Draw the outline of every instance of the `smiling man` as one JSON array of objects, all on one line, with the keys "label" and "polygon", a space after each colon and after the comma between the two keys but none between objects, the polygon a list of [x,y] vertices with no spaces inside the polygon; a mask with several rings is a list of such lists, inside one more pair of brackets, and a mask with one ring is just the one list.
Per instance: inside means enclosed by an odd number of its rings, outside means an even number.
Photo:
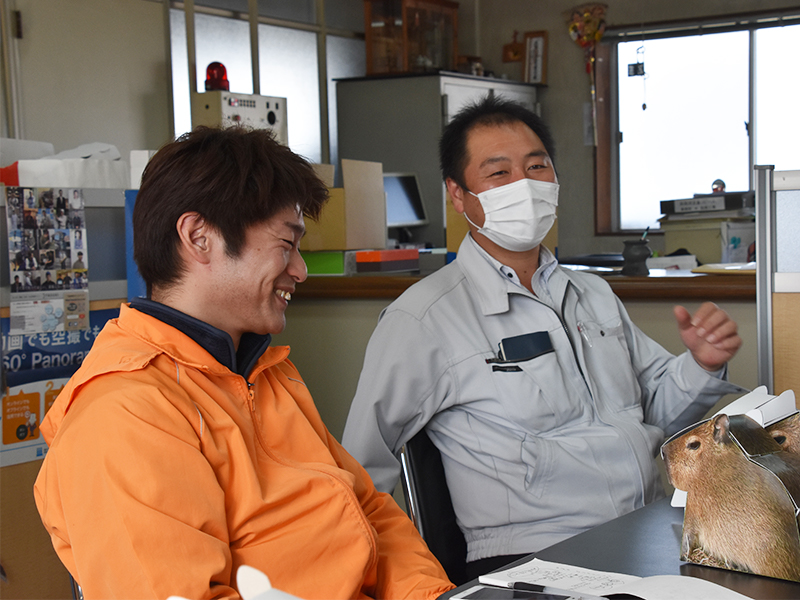
[{"label": "smiling man", "polygon": [[629,318],[623,305],[601,277],[562,269],[542,241],[554,222],[559,190],[554,163],[554,140],[540,118],[518,104],[490,97],[464,109],[446,127],[439,147],[444,180],[456,210],[467,218],[470,230],[453,262],[414,285],[383,312],[367,348],[364,365],[344,432],[343,444],[369,471],[378,490],[393,490],[401,470],[397,455],[405,442],[424,429],[440,452],[457,519],[468,544],[468,573],[475,576],[640,507],[664,495],[654,458],[664,436],[698,420],[723,394],[743,390],[725,381],[726,363],[742,344],[735,323],[714,304],[705,304],[693,315],[676,306],[677,325],[687,351],[676,358],[643,334]]},{"label": "smiling man", "polygon": [[317,218],[328,192],[308,163],[262,131],[200,128],[163,147],[145,168],[134,211],[134,255],[149,297],[135,299],[104,327],[78,372],[70,380],[40,427],[50,447],[34,489],[37,506],[59,556],[88,598],[239,598],[234,582],[238,566],[249,565],[267,574],[275,587],[303,598],[432,598],[453,587],[410,522],[389,496],[376,491],[363,468],[329,435],[297,370],[288,359],[289,347],[270,347],[270,335],[284,330],[287,302],[308,273],[297,246],[304,232],[304,217]]}]

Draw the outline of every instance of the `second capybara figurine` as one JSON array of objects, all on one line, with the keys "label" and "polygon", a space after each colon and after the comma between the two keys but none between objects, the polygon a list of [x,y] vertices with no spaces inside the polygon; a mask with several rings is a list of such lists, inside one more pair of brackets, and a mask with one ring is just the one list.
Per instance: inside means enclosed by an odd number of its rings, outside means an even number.
[{"label": "second capybara figurine", "polygon": [[784,451],[796,454],[800,454],[800,412],[797,412],[767,427],[767,430]]}]

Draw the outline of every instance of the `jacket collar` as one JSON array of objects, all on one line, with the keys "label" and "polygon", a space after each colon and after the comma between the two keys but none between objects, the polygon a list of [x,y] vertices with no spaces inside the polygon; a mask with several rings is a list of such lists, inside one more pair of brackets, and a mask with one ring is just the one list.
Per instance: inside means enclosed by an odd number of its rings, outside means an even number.
[{"label": "jacket collar", "polygon": [[538,299],[546,304],[558,303],[565,292],[568,279],[558,267],[557,258],[545,247],[540,245],[539,266],[533,278],[534,288],[538,292],[536,296],[503,274],[503,265],[480,247],[468,233],[459,248],[456,261],[471,287],[484,316],[506,313],[509,309],[509,294],[521,294],[532,298],[540,296]]},{"label": "jacket collar", "polygon": [[[84,359],[80,368],[69,380],[41,424],[41,430],[47,442],[51,444],[79,389],[88,382],[104,374],[136,371],[144,368],[159,355],[165,355],[175,361],[214,375],[229,375],[232,370],[194,338],[158,318],[123,304],[118,318],[110,320],[99,334],[92,349]],[[246,366],[244,371],[251,375],[253,368],[268,368],[285,360],[289,353],[288,346],[267,348],[269,336],[255,336],[261,339],[261,350],[253,353],[255,358],[241,358],[236,361]]]},{"label": "jacket collar", "polygon": [[271,341],[271,335],[260,335],[253,333],[242,334],[238,350],[235,350],[232,339],[228,333],[166,305],[144,298],[135,298],[130,302],[130,307],[159,320],[187,335],[216,359],[220,363],[232,371],[246,378],[260,357],[267,349]]}]

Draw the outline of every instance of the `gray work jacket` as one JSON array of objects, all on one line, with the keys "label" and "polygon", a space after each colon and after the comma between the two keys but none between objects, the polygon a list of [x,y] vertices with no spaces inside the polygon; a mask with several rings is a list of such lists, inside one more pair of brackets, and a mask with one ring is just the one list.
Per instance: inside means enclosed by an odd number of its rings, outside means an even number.
[{"label": "gray work jacket", "polygon": [[[551,253],[542,247],[539,269],[533,279],[534,294],[510,280],[468,234],[455,261],[416,284],[384,310],[367,348],[364,364],[344,432],[343,446],[366,467],[379,490],[392,492],[400,476],[399,451],[424,426],[440,451],[457,518],[468,542],[468,561],[493,556],[534,552],[649,503],[664,494],[654,457],[665,436],[697,421],[723,394],[746,391],[702,369],[688,352],[675,358],[632,323],[623,305],[603,278],[558,267]],[[554,351],[523,361],[497,362],[500,340],[531,332],[547,332]]]}]

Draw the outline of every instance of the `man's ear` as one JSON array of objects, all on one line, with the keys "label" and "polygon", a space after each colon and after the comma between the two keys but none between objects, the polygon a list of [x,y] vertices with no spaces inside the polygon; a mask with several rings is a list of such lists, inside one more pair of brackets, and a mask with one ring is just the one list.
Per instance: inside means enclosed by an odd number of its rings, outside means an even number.
[{"label": "man's ear", "polygon": [[445,182],[447,190],[452,200],[453,206],[458,213],[463,214],[464,212],[464,205],[463,200],[465,192],[462,187],[451,178],[447,178]]},{"label": "man's ear", "polygon": [[202,215],[196,212],[188,212],[181,215],[176,224],[176,228],[179,236],[181,253],[189,260],[193,260],[202,264],[207,264],[210,262],[212,245],[214,242],[212,230]]}]

